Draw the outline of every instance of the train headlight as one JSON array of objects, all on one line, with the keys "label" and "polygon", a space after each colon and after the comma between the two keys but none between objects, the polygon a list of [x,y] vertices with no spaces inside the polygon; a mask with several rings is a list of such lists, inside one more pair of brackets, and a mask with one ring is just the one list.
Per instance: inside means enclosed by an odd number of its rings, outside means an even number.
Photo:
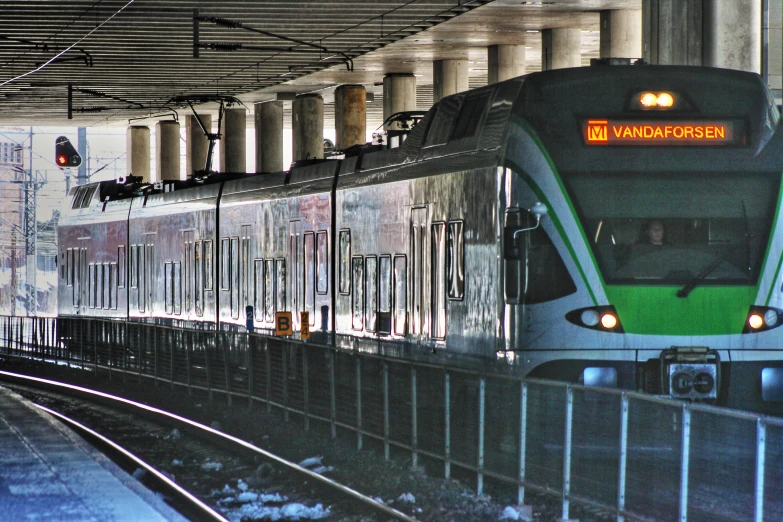
[{"label": "train headlight", "polygon": [[658,98],[655,94],[650,92],[646,92],[641,95],[640,99],[640,103],[645,107],[652,107],[656,106],[658,102]]},{"label": "train headlight", "polygon": [[606,329],[610,330],[616,327],[618,323],[617,319],[612,313],[606,313],[601,316],[601,325]]},{"label": "train headlight", "polygon": [[755,333],[764,331],[779,327],[783,324],[783,310],[771,307],[757,306],[751,306],[743,329],[743,333]]},{"label": "train headlight", "polygon": [[598,312],[593,309],[589,309],[582,312],[581,317],[582,323],[586,326],[592,327],[598,325],[600,317]]},{"label": "train headlight", "polygon": [[657,105],[662,108],[671,108],[674,104],[674,98],[670,93],[664,92],[659,94],[658,95],[656,101]]},{"label": "train headlight", "polygon": [[605,332],[620,333],[624,333],[622,326],[617,313],[614,307],[609,304],[604,306],[597,306],[578,309],[567,313],[565,317],[570,322],[581,327]]}]

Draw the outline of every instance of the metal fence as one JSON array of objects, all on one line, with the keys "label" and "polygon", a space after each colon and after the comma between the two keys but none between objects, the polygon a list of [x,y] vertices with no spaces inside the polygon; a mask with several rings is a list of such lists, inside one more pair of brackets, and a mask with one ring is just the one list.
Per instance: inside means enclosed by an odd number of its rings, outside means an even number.
[{"label": "metal fence", "polygon": [[523,503],[526,488],[558,494],[562,499],[562,518],[568,519],[571,502],[583,502],[616,513],[618,520],[783,521],[783,420],[628,392],[535,380],[387,357],[256,334],[200,331],[111,321],[40,318],[0,317],[0,359],[29,358],[82,368],[101,377],[144,380],[225,396],[230,404],[234,400],[280,409],[287,420],[296,415],[308,430],[312,422],[324,422],[335,438],[339,429],[354,432],[358,450],[371,438],[381,444],[388,459],[392,451],[404,451],[415,465],[421,461],[438,462],[447,478],[457,471],[473,475],[479,494],[490,479],[517,488],[518,502]]}]

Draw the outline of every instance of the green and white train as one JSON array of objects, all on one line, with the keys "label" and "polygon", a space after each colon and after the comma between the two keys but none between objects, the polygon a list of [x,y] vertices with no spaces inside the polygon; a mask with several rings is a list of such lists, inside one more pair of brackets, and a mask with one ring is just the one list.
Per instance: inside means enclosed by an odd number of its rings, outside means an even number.
[{"label": "green and white train", "polygon": [[62,316],[92,316],[213,328],[273,330],[278,312],[291,312],[295,330],[301,329],[300,312],[309,312],[309,330],[326,342],[352,346],[367,342],[512,361],[525,375],[628,389],[769,411],[783,411],[783,253],[780,212],[783,139],[777,107],[757,74],[708,68],[635,65],[604,65],[537,73],[445,98],[433,107],[397,149],[357,148],[340,159],[317,162],[278,173],[210,177],[150,186],[106,182],[75,188],[60,221],[61,279],[58,310]]}]

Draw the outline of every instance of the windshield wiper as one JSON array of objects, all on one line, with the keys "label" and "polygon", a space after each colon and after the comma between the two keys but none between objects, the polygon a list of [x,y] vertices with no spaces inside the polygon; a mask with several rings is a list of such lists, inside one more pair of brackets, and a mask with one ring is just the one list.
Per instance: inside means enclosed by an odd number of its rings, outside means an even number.
[{"label": "windshield wiper", "polygon": [[731,249],[729,252],[717,258],[701,272],[692,279],[682,288],[677,292],[676,296],[679,298],[686,298],[692,290],[721,264],[734,249]]}]

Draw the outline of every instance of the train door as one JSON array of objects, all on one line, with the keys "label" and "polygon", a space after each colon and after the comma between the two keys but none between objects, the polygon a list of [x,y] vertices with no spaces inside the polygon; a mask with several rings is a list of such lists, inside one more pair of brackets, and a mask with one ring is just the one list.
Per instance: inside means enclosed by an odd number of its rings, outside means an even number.
[{"label": "train door", "polygon": [[243,225],[241,228],[240,240],[241,256],[240,264],[241,280],[240,284],[241,288],[240,307],[240,313],[247,310],[247,306],[251,304],[252,288],[254,277],[250,270],[251,240],[251,225]]},{"label": "train door", "polygon": [[289,294],[290,298],[290,311],[292,312],[294,328],[299,329],[299,315],[303,308],[304,281],[303,274],[303,265],[302,224],[300,220],[289,222],[289,272],[290,290]]},{"label": "train door", "polygon": [[413,207],[411,211],[411,230],[410,234],[411,248],[411,277],[410,308],[411,314],[410,333],[416,335],[427,335],[429,328],[428,286],[429,262],[428,250],[429,242],[429,236],[427,223],[428,219],[427,207]]}]

